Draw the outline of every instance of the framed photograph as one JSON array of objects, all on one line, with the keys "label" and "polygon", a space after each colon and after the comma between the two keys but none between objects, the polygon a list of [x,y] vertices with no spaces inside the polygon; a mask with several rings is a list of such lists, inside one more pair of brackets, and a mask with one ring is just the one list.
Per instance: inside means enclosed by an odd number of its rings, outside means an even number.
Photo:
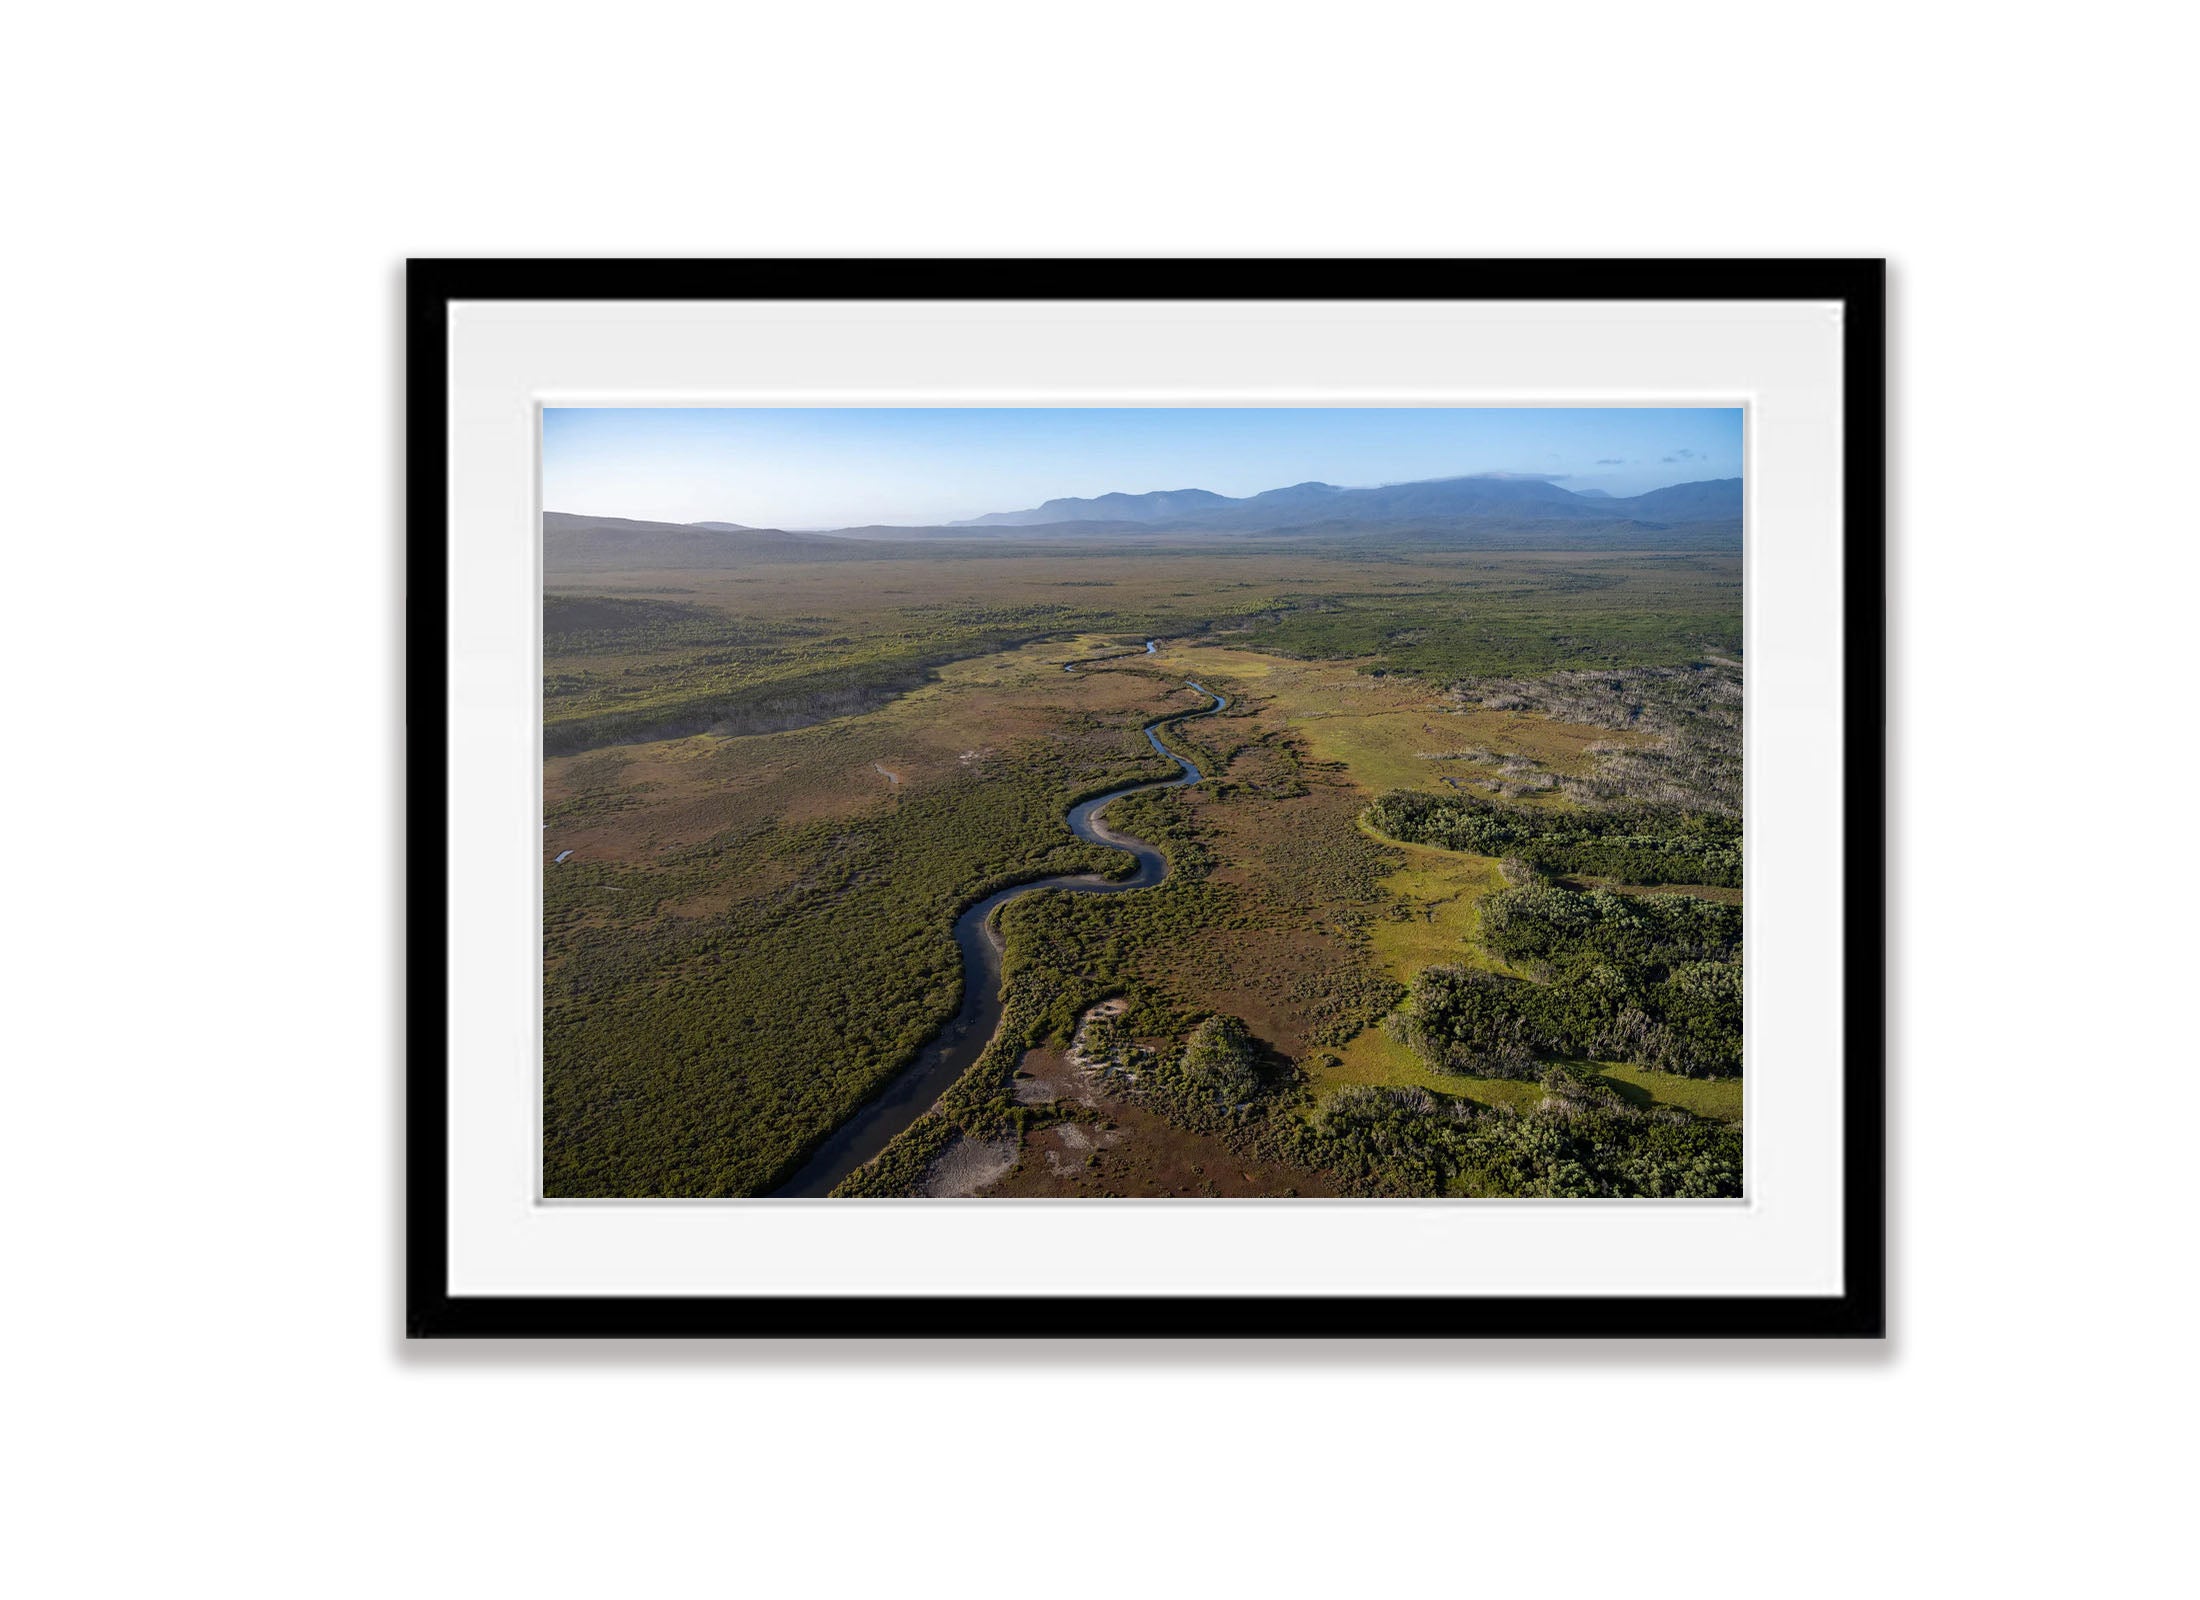
[{"label": "framed photograph", "polygon": [[413,1336],[1880,1336],[1884,1329],[1883,841],[1884,273],[1881,261],[437,261],[408,267],[409,742],[408,1329]]}]

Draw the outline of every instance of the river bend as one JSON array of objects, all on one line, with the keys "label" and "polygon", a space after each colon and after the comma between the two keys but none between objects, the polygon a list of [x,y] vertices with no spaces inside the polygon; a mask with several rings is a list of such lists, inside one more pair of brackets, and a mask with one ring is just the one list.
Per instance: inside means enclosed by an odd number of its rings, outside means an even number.
[{"label": "river bend", "polygon": [[1204,776],[1196,764],[1162,744],[1161,730],[1224,710],[1229,700],[1193,680],[1185,681],[1212,701],[1205,708],[1158,719],[1144,728],[1152,747],[1179,766],[1177,777],[1128,785],[1077,804],[1067,814],[1068,827],[1079,839],[1128,852],[1137,862],[1127,878],[1109,879],[1089,874],[1062,874],[1016,884],[981,899],[962,913],[952,929],[962,961],[962,1004],[957,1014],[924,1046],[915,1059],[828,1137],[788,1181],[772,1192],[775,1197],[820,1198],[873,1158],[926,1111],[979,1058],[996,1033],[1004,1010],[1001,989],[1003,948],[989,921],[995,911],[1014,899],[1047,889],[1082,894],[1118,894],[1157,886],[1167,877],[1168,861],[1156,847],[1107,827],[1100,815],[1114,800],[1135,792],[1194,784]]}]

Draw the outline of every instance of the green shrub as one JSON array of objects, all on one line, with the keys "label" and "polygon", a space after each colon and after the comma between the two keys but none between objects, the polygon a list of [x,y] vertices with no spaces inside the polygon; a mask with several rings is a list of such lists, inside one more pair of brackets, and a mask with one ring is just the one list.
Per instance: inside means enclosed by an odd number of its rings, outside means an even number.
[{"label": "green shrub", "polygon": [[1181,1069],[1189,1087],[1226,1106],[1252,1100],[1262,1090],[1261,1051],[1244,1023],[1236,1017],[1219,1014],[1205,1019],[1192,1033],[1183,1052]]}]

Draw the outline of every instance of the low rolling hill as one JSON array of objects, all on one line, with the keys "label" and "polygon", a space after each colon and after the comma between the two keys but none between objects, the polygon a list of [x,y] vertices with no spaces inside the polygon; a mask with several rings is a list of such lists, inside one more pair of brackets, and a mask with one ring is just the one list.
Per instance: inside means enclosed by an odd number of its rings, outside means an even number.
[{"label": "low rolling hill", "polygon": [[546,511],[542,517],[545,572],[552,577],[625,570],[720,569],[751,564],[859,559],[871,552],[863,544],[827,536],[708,523],[678,524]]}]

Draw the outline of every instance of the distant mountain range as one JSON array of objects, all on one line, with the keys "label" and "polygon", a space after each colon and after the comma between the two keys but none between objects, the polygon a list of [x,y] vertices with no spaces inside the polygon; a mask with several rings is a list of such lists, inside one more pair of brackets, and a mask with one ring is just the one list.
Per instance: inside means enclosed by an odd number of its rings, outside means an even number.
[{"label": "distant mountain range", "polygon": [[1136,494],[1116,492],[1089,498],[1064,498],[1049,500],[1029,511],[994,513],[946,524],[957,527],[1033,526],[1077,522],[1149,522],[1197,519],[1238,506],[1244,502],[1197,488]]},{"label": "distant mountain range", "polygon": [[993,513],[947,525],[960,528],[1028,528],[1098,522],[1154,527],[1282,530],[1320,524],[1379,524],[1460,519],[1631,521],[1655,523],[1738,521],[1742,514],[1742,480],[1735,478],[1679,484],[1624,499],[1599,491],[1574,492],[1539,477],[1495,473],[1363,488],[1348,488],[1312,481],[1236,499],[1197,488],[1050,500],[1028,510]]},{"label": "distant mountain range", "polygon": [[1365,488],[1307,482],[1235,499],[1198,488],[1051,500],[1031,510],[999,513],[943,526],[876,526],[803,533],[721,521],[671,523],[549,512],[543,515],[545,570],[553,575],[626,570],[718,569],[766,562],[827,561],[892,556],[894,546],[919,541],[1049,542],[1065,538],[1149,544],[1176,542],[1175,535],[1234,540],[1272,535],[1332,539],[1375,537],[1428,545],[1492,548],[1593,549],[1597,548],[1726,549],[1739,547],[1743,504],[1740,478],[1682,483],[1621,499],[1598,491],[1575,492],[1537,477],[1489,474]]}]

